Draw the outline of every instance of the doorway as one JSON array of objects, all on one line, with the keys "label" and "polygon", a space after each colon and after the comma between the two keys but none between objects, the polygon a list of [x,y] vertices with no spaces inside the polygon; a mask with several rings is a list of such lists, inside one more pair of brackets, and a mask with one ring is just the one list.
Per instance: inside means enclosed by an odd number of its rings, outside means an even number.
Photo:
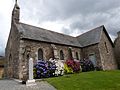
[{"label": "doorway", "polygon": [[95,68],[97,66],[95,54],[91,54],[90,53],[89,58],[93,64]]}]

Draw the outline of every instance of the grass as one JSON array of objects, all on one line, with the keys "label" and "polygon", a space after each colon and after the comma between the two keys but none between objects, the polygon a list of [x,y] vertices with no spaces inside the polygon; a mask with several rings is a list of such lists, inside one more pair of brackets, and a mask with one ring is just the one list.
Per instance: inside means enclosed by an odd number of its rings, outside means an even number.
[{"label": "grass", "polygon": [[60,90],[120,90],[120,71],[118,70],[114,71],[101,71],[91,72],[87,72],[76,74],[67,75],[59,77],[51,78],[46,79],[47,81],[57,89]]}]

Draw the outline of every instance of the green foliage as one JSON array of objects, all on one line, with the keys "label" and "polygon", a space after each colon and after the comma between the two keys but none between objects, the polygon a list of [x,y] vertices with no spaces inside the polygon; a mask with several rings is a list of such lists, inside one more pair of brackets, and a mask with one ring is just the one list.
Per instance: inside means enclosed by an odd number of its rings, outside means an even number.
[{"label": "green foliage", "polygon": [[56,88],[58,89],[56,90],[120,90],[120,71],[118,70],[114,71],[97,71],[81,73],[75,74],[70,74],[69,76],[67,75],[66,77],[66,75],[59,77],[52,78],[46,79],[46,80]]},{"label": "green foliage", "polygon": [[69,59],[65,61],[65,65],[66,63],[68,67],[72,67],[70,68],[72,69],[74,73],[76,73],[80,72],[80,68],[81,70],[80,66],[80,62],[78,61],[76,61],[72,59]]},{"label": "green foliage", "polygon": [[37,70],[35,67],[33,70],[34,79],[35,78],[37,77],[37,72],[36,74]]},{"label": "green foliage", "polygon": [[67,74],[73,73],[73,70],[70,66],[69,68],[67,64],[64,64],[64,73]]}]

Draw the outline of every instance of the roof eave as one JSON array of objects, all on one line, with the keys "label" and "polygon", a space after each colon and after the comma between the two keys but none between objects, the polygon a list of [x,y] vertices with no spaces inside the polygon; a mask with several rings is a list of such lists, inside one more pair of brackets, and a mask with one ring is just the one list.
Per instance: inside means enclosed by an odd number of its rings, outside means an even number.
[{"label": "roof eave", "polygon": [[99,42],[91,44],[81,47],[81,48],[85,48],[88,47],[99,44]]},{"label": "roof eave", "polygon": [[111,39],[105,27],[103,25],[103,30],[108,38],[108,39],[110,42],[113,48],[114,46],[114,44]]},{"label": "roof eave", "polygon": [[36,40],[23,37],[19,38],[22,40],[30,40],[38,42],[48,43],[51,44],[55,44],[59,45],[66,46],[74,47],[81,48],[82,46],[71,45],[58,43],[45,41]]}]

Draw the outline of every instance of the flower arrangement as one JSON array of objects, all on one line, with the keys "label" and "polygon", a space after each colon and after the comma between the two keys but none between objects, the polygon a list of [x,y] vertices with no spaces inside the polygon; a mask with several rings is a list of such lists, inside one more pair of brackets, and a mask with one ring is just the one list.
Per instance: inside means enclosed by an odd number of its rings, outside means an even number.
[{"label": "flower arrangement", "polygon": [[64,73],[64,65],[62,61],[58,60],[58,61],[50,59],[49,61],[42,60],[38,60],[38,61],[34,66],[34,71],[33,69],[34,75],[34,77],[35,79],[44,78],[56,76],[63,75]]},{"label": "flower arrangement", "polygon": [[61,75],[65,74],[64,73],[64,65],[62,61],[60,60],[59,60],[55,62],[56,67],[55,74],[56,76]]},{"label": "flower arrangement", "polygon": [[82,59],[84,60],[80,60],[80,64],[82,68],[82,71],[85,72],[90,71],[94,71],[95,69],[95,68],[91,60],[87,59]]},{"label": "flower arrangement", "polygon": [[87,59],[79,60],[81,61],[70,59],[65,61],[64,63],[60,60],[55,60],[51,59],[47,61],[45,60],[38,60],[38,61],[34,66],[34,71],[33,69],[34,74],[34,77],[35,79],[44,78],[56,76],[63,75],[65,72],[65,74],[72,73],[77,73],[81,71],[82,70],[84,72],[88,71],[92,71],[96,69],[95,68],[92,62],[90,61],[92,60]]},{"label": "flower arrangement", "polygon": [[64,73],[67,74],[72,74],[73,73],[73,69],[66,64],[64,64]]},{"label": "flower arrangement", "polygon": [[34,66],[34,77],[35,79],[42,78],[51,77],[55,75],[56,65],[53,63],[49,61],[42,60],[38,60],[38,61]]},{"label": "flower arrangement", "polygon": [[65,64],[67,64],[65,66],[67,71],[67,67],[71,68],[73,71],[74,72],[76,73],[80,71],[80,62],[74,61],[76,60],[68,59],[70,60],[66,60]]},{"label": "flower arrangement", "polygon": [[62,75],[64,74],[64,64],[61,60],[57,60],[50,58],[49,60],[50,62],[55,64],[56,65],[55,76]]}]

